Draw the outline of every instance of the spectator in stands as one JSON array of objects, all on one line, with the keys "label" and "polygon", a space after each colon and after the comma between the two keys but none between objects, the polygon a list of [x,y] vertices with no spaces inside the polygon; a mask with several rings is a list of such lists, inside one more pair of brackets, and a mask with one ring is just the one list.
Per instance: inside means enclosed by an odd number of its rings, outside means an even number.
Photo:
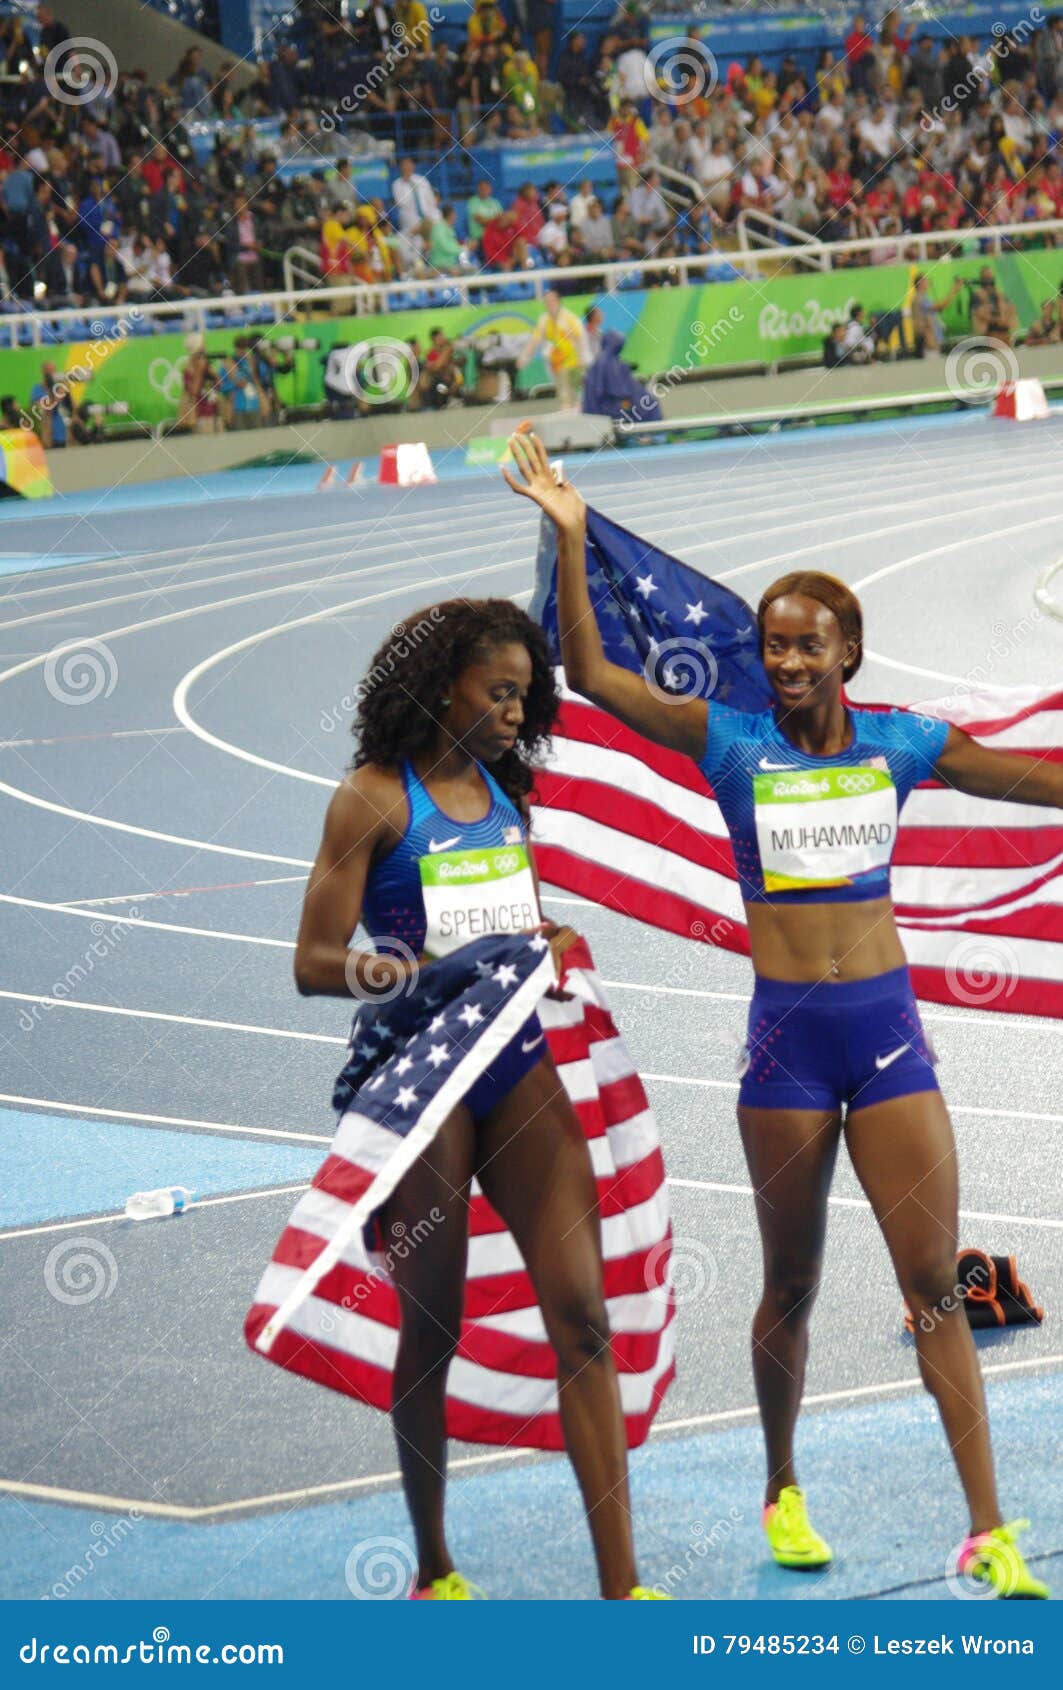
[{"label": "spectator in stands", "polygon": [[428,54],[432,49],[432,27],[427,9],[421,0],[392,0],[391,9],[394,20],[393,27],[396,33],[423,52]]},{"label": "spectator in stands", "polygon": [[468,265],[467,253],[457,234],[456,227],[457,212],[453,204],[447,203],[442,206],[441,217],[432,224],[428,253],[428,262],[431,269],[442,274],[453,275]]},{"label": "spectator in stands", "polygon": [[171,84],[176,92],[183,116],[196,119],[208,116],[209,93],[210,87],[209,80],[202,68],[202,50],[197,46],[192,46],[183,56],[171,80]]},{"label": "spectator in stands", "polygon": [[875,84],[876,76],[876,66],[874,56],[874,42],[867,30],[865,17],[859,14],[854,17],[852,27],[844,42],[846,67],[850,86],[854,92],[866,91]]},{"label": "spectator in stands", "polygon": [[121,258],[118,243],[111,237],[105,243],[99,259],[87,260],[89,283],[95,302],[101,304],[120,305],[124,303],[128,294],[127,272]]},{"label": "spectator in stands", "polygon": [[540,115],[539,74],[537,67],[527,51],[522,48],[513,52],[504,64],[502,75],[503,88],[506,95],[518,108],[524,118],[538,120]]},{"label": "spectator in stands", "polygon": [[457,57],[444,40],[439,40],[435,44],[430,55],[424,61],[422,67],[423,82],[430,98],[430,104],[433,110],[443,111],[456,106],[456,75]]},{"label": "spectator in stands", "polygon": [[581,222],[575,226],[574,237],[579,247],[588,258],[610,261],[616,257],[616,251],[613,222],[605,213],[597,196],[591,196],[587,214]]},{"label": "spectator in stands", "polygon": [[417,172],[414,159],[408,156],[401,159],[399,176],[392,181],[392,195],[397,214],[399,235],[409,254],[419,258],[423,257],[432,225],[441,215],[438,201],[428,178]]},{"label": "spectator in stands", "polygon": [[491,183],[483,177],[477,184],[476,195],[466,204],[466,223],[469,245],[475,251],[480,250],[484,226],[503,211],[501,202],[494,196]]},{"label": "spectator in stands", "polygon": [[1047,101],[1053,101],[1063,86],[1063,14],[1056,12],[1049,17],[1047,27],[1039,32],[1036,38],[1035,58],[1038,84],[1041,92]]},{"label": "spectator in stands", "polygon": [[225,230],[225,236],[230,276],[235,280],[237,291],[243,293],[262,291],[263,273],[256,217],[248,200],[241,196],[237,201],[234,217]]},{"label": "spectator in stands", "polygon": [[588,59],[587,38],[583,31],[577,30],[563,43],[556,70],[557,81],[563,91],[564,101],[564,116],[570,127],[578,129],[602,126],[608,117],[608,103]]},{"label": "spectator in stands", "polygon": [[64,241],[48,254],[44,268],[47,302],[50,309],[82,308],[90,299],[92,292],[86,263],[75,242]]},{"label": "spectator in stands", "polygon": [[121,173],[123,167],[121,151],[114,135],[89,114],[82,114],[80,118],[80,140],[84,154],[89,158],[100,158],[107,173],[114,175]]},{"label": "spectator in stands", "polygon": [[181,272],[183,280],[200,297],[220,294],[226,289],[227,279],[219,241],[211,236],[207,229],[196,229],[193,235],[190,255],[183,260]]},{"label": "spectator in stands", "polygon": [[724,215],[730,204],[735,164],[735,160],[729,149],[726,137],[721,134],[713,138],[709,151],[701,160],[694,173],[707,198],[717,212]]},{"label": "spectator in stands", "polygon": [[639,115],[635,102],[629,99],[624,101],[617,116],[610,120],[608,128],[617,157],[618,177],[622,191],[631,175],[640,171],[645,162],[649,132]]},{"label": "spectator in stands", "polygon": [[108,178],[93,177],[88,180],[87,191],[78,208],[78,217],[81,243],[90,261],[97,261],[102,254],[106,241],[120,229],[121,219],[109,190]]},{"label": "spectator in stands", "polygon": [[923,33],[919,38],[909,60],[910,74],[915,83],[922,107],[927,112],[935,112],[940,105],[944,94],[943,67],[940,51],[930,36]]},{"label": "spectator in stands", "polygon": [[621,196],[616,203],[611,221],[615,256],[617,260],[643,255],[645,243],[631,212],[627,197]]},{"label": "spectator in stands", "polygon": [[507,26],[501,10],[494,0],[476,0],[467,23],[468,40],[471,45],[479,47],[487,43],[501,44],[507,35]]},{"label": "spectator in stands", "polygon": [[569,251],[569,235],[567,211],[563,202],[554,202],[549,209],[549,214],[540,233],[538,240],[539,248],[548,264],[556,266],[562,255]]},{"label": "spectator in stands", "polygon": [[124,271],[127,296],[131,301],[144,303],[152,298],[155,290],[152,278],[152,268],[154,257],[154,248],[150,245],[146,236],[138,231],[130,231],[118,245],[117,254]]},{"label": "spectator in stands", "polygon": [[586,347],[581,320],[562,303],[561,295],[554,287],[544,294],[545,309],[519,355],[517,368],[524,368],[545,343],[547,361],[554,384],[559,407],[564,411],[573,411],[575,394],[587,361]]},{"label": "spectator in stands", "polygon": [[[400,245],[393,246],[389,238],[385,219],[380,206],[367,204],[358,207],[352,225],[346,232],[350,258],[350,271],[352,279],[366,284],[382,283],[394,279],[397,274],[403,249]],[[433,233],[439,224],[432,224]]]},{"label": "spectator in stands", "polygon": [[894,122],[889,109],[880,101],[875,104],[870,113],[857,123],[857,133],[869,153],[878,160],[889,161],[897,150],[898,137]]},{"label": "spectator in stands", "polygon": [[651,241],[665,234],[674,224],[674,214],[661,193],[661,178],[657,171],[651,169],[632,189],[628,197],[630,212],[639,235],[646,241]]},{"label": "spectator in stands", "polygon": [[560,9],[555,0],[512,0],[518,35],[526,41],[535,59],[541,78],[545,80],[548,70],[552,42],[551,37],[556,26],[560,30]]},{"label": "spectator in stands", "polygon": [[532,261],[528,245],[518,226],[516,211],[508,207],[484,225],[481,246],[485,267],[495,270],[523,269],[531,266]]},{"label": "spectator in stands", "polygon": [[538,189],[529,181],[520,186],[512,208],[516,222],[516,232],[530,247],[536,245],[544,223],[544,216],[540,205]]}]

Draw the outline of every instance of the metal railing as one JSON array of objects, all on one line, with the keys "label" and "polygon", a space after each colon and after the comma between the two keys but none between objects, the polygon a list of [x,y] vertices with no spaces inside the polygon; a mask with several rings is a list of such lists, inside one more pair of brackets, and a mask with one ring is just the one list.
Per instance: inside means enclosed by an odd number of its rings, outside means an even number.
[{"label": "metal railing", "polygon": [[756,279],[765,269],[803,257],[819,257],[824,270],[831,270],[840,259],[889,251],[889,262],[933,263],[933,255],[942,258],[998,253],[1016,237],[1046,245],[1063,244],[1063,219],[986,227],[976,226],[952,231],[867,238],[835,244],[808,240],[802,245],[784,245],[680,257],[599,262],[579,266],[504,272],[470,272],[452,276],[435,273],[404,281],[334,285],[320,281],[318,256],[308,248],[294,249],[305,284],[259,294],[229,294],[207,298],[0,315],[0,346],[15,344],[17,327],[29,325],[32,345],[41,347],[43,330],[74,320],[91,321],[92,339],[125,338],[135,313],[141,320],[162,319],[175,330],[206,332],[209,316],[269,307],[274,323],[349,300],[353,315],[382,314],[402,308],[404,301],[429,289],[447,293],[454,304],[481,304],[522,282],[535,300],[558,281],[586,281],[587,290],[610,294],[624,287],[638,287],[650,276],[678,274],[683,285],[705,277],[721,265],[728,265],[748,279]]},{"label": "metal railing", "polygon": [[742,209],[736,221],[739,249],[744,252],[760,249],[778,250],[780,242],[771,236],[782,236],[782,243],[789,253],[798,248],[797,261],[817,270],[829,269],[829,263],[820,250],[805,253],[810,239],[807,231],[755,207]]}]

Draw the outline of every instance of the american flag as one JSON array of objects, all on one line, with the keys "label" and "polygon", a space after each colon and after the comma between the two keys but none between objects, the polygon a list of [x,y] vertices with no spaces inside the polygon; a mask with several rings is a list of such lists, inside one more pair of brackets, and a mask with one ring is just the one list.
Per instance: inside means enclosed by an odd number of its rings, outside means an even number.
[{"label": "american flag", "polygon": [[[561,982],[567,998],[542,996],[554,983],[553,960],[541,935],[481,939],[430,965],[408,997],[361,1008],[354,1021],[348,1061],[337,1082],[334,1101],[341,1114],[329,1154],[295,1209],[262,1277],[244,1327],[249,1346],[279,1365],[380,1408],[389,1408],[399,1322],[398,1299],[380,1258],[370,1219],[429,1143],[448,1113],[535,1011],[586,1136],[596,1177],[602,1228],[605,1287],[628,1440],[632,1448],[644,1440],[674,1372],[674,1300],[668,1279],[671,1233],[658,1131],[642,1085],[613,1022],[584,940],[565,953]],[[449,1435],[477,1442],[562,1449],[554,1357],[526,1269],[509,1232],[474,1181],[471,1201],[469,1258],[461,1339],[448,1376],[446,1414]]]},{"label": "american flag", "polygon": [[[534,822],[537,860],[544,879],[648,924],[748,955],[748,936],[728,834],[710,786],[692,759],[654,744],[566,689],[551,759],[538,778]],[[1063,1016],[1063,832],[1058,811],[1010,802],[982,800],[929,780],[910,794],[900,823],[891,881],[898,923],[918,996],[933,1001],[1057,1017]],[[737,595],[590,509],[588,513],[588,581],[606,654],[613,663],[647,675],[664,690],[719,699],[733,708],[762,711],[773,698],[758,656],[755,615]],[[989,689],[913,707],[962,727],[985,745],[1057,760],[1063,757],[1063,691],[1042,689]],[[532,611],[547,630],[557,659],[556,540],[553,525],[543,518]]]}]

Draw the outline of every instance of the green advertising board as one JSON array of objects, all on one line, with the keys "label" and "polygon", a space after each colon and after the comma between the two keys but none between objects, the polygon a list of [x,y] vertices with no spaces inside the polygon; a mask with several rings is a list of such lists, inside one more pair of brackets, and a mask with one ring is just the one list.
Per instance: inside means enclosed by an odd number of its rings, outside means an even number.
[{"label": "green advertising board", "polygon": [[[906,309],[920,266],[900,263],[623,293],[574,296],[565,302],[577,313],[601,304],[606,325],[625,334],[624,357],[644,380],[663,376],[665,385],[732,365],[771,363],[819,351],[834,322],[846,320],[854,304],[862,304],[870,314]],[[36,349],[20,348],[0,353],[0,385],[23,407],[46,359],[54,362],[79,402],[127,402],[132,416],[147,426],[175,418],[187,350],[183,334],[133,338],[116,334],[111,340]],[[543,310],[535,300],[495,306],[466,306],[276,324],[261,331],[267,338],[288,337],[317,343],[295,351],[293,373],[277,377],[278,395],[285,406],[311,405],[324,400],[324,366],[332,347],[416,340],[421,355],[427,350],[430,330],[440,326],[451,339],[526,332]],[[989,262],[1002,289],[1015,304],[1021,328],[1028,327],[1063,282],[1063,250],[1041,250],[989,259],[977,256],[925,266],[933,297],[942,300],[957,276],[971,279]],[[944,314],[946,330],[955,337],[970,331],[966,290],[961,289]],[[207,332],[207,353],[215,358],[231,349],[240,329]],[[538,359],[518,377],[518,393],[548,378]]]}]

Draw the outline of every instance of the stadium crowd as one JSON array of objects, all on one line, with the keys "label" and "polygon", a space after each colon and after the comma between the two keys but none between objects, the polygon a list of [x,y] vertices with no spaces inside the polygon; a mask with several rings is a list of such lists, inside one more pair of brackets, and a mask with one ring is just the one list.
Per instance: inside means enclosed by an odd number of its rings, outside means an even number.
[{"label": "stadium crowd", "polygon": [[[460,51],[434,39],[422,0],[393,0],[387,10],[403,50],[383,46],[371,13],[344,22],[336,5],[300,4],[292,38],[255,66],[228,64],[211,80],[194,47],[156,87],[131,73],[93,99],[68,100],[42,74],[46,52],[69,35],[65,25],[42,5],[34,42],[19,17],[0,21],[0,285],[6,298],[39,307],[205,297],[280,287],[282,253],[294,243],[318,247],[325,281],[343,283],[709,253],[720,248],[740,210],[757,207],[823,240],[875,239],[859,262],[881,262],[901,255],[905,233],[1050,220],[1063,213],[1063,14],[994,41],[981,55],[973,41],[902,35],[892,15],[871,31],[859,16],[838,52],[824,51],[814,77],[788,57],[771,70],[756,55],[713,76],[695,62],[676,86],[651,88],[646,15],[628,0],[593,49],[578,31],[551,57],[550,0],[522,0],[509,20],[492,0],[477,0]],[[610,134],[617,158],[615,185],[528,184],[504,204],[486,178],[461,205],[441,198],[429,167],[413,156],[399,160],[389,196],[358,203],[355,165],[336,156],[336,129],[349,146],[398,112],[423,123],[426,147],[591,128]],[[209,157],[198,165],[187,125],[203,118],[245,120],[218,133]],[[252,120],[280,119],[280,140],[260,151]],[[677,202],[664,172],[680,171],[697,186]],[[366,94],[336,120],[344,89]],[[283,169],[295,158],[308,162],[305,175]]]}]

